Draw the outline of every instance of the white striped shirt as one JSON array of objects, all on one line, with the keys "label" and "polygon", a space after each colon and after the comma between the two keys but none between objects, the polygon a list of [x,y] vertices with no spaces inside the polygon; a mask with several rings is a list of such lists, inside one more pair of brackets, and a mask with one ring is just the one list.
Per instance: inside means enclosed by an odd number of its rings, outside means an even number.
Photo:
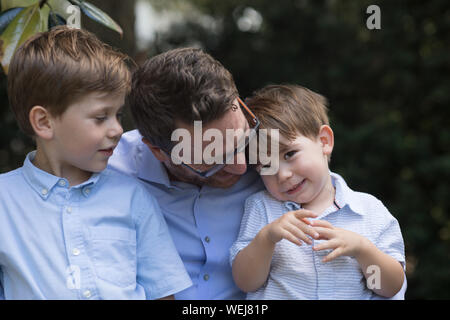
[{"label": "white striped shirt", "polygon": [[[304,244],[300,247],[284,239],[276,244],[271,264],[269,276],[264,285],[256,291],[248,293],[247,299],[381,299],[374,292],[367,288],[366,280],[358,263],[353,257],[342,256],[323,264],[322,259],[332,250],[313,251],[312,247],[325,240],[313,240],[313,245]],[[382,251],[405,265],[404,248],[403,240],[398,222],[378,199],[366,193],[355,192],[349,188],[341,176],[330,172],[336,190],[335,204],[324,211],[317,219],[322,219],[330,222],[333,226],[345,229],[359,234],[367,238]],[[285,202],[275,199],[266,191],[260,191],[247,199],[244,213],[238,238],[230,249],[230,263],[232,263],[238,252],[247,246],[261,229],[287,212],[302,208],[299,204],[289,201]]]}]

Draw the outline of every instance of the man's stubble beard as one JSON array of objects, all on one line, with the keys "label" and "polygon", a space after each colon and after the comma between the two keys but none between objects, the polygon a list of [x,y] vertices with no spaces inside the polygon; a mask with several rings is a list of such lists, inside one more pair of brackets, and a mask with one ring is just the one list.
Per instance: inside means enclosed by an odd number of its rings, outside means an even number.
[{"label": "man's stubble beard", "polygon": [[189,169],[185,168],[181,165],[176,165],[170,162],[171,161],[163,162],[169,176],[169,179],[175,181],[179,181],[196,185],[200,187],[207,185],[208,186],[218,188],[228,188],[232,187],[236,183],[237,183],[241,176],[237,175],[230,175],[230,178],[225,180],[220,179],[220,175],[223,169],[218,172],[212,176],[208,178],[204,178],[200,177],[189,171]]}]

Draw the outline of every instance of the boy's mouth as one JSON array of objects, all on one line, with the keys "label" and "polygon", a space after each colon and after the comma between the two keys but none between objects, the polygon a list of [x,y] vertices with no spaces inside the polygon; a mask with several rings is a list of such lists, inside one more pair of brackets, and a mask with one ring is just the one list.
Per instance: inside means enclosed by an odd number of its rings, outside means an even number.
[{"label": "boy's mouth", "polygon": [[300,191],[304,184],[306,180],[307,179],[303,179],[301,182],[295,185],[290,189],[285,192],[290,195],[295,193],[299,191]]},{"label": "boy's mouth", "polygon": [[101,152],[103,155],[108,156],[112,156],[114,149],[114,147],[110,147],[112,148],[102,149],[100,149],[99,152]]}]

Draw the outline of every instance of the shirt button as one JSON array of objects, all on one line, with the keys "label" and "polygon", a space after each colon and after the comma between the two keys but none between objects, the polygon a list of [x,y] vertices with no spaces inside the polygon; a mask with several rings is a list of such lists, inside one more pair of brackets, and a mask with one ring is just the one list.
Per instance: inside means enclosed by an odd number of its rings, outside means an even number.
[{"label": "shirt button", "polygon": [[72,208],[71,207],[67,207],[66,210],[66,212],[70,214],[72,212]]},{"label": "shirt button", "polygon": [[91,191],[90,188],[85,188],[87,189],[84,189],[85,194],[88,195],[90,192]]},{"label": "shirt button", "polygon": [[44,189],[41,190],[42,195],[47,195],[48,194],[48,190],[44,188]]},{"label": "shirt button", "polygon": [[74,256],[78,256],[80,254],[80,250],[78,248],[74,248],[72,251],[72,253]]},{"label": "shirt button", "polygon": [[209,280],[209,275],[207,274],[206,273],[203,277],[204,280],[207,281]]},{"label": "shirt button", "polygon": [[90,298],[92,295],[90,290],[87,290],[83,292],[83,294],[86,298]]},{"label": "shirt button", "polygon": [[63,180],[59,180],[58,184],[61,186],[65,186],[66,184],[67,183]]},{"label": "shirt button", "polygon": [[204,238],[205,242],[209,243],[210,242],[210,238],[207,236]]}]

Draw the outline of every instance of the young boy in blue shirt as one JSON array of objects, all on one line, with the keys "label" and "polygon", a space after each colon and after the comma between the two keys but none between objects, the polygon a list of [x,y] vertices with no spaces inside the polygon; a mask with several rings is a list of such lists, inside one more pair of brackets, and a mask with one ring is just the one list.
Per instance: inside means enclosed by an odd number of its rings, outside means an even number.
[{"label": "young boy in blue shirt", "polygon": [[247,101],[261,123],[261,129],[279,129],[279,155],[278,172],[270,175],[263,172],[274,164],[257,166],[267,190],[256,193],[247,199],[239,236],[230,250],[233,275],[237,285],[244,291],[248,292],[247,299],[375,299],[395,296],[400,290],[404,281],[404,245],[398,222],[378,199],[368,194],[352,191],[342,177],[329,171],[328,165],[334,144],[334,135],[329,125],[325,98],[303,87],[291,85],[273,85],[262,89]]},{"label": "young boy in blue shirt", "polygon": [[6,299],[148,299],[171,298],[173,294],[189,287],[192,283],[174,246],[156,200],[137,180],[106,168],[108,160],[123,133],[120,118],[126,94],[130,91],[130,73],[126,65],[126,56],[113,50],[87,31],[65,27],[59,27],[32,37],[17,50],[10,64],[8,80],[8,93],[11,107],[21,129],[36,140],[37,149],[27,155],[22,168],[0,175],[0,297]]}]

